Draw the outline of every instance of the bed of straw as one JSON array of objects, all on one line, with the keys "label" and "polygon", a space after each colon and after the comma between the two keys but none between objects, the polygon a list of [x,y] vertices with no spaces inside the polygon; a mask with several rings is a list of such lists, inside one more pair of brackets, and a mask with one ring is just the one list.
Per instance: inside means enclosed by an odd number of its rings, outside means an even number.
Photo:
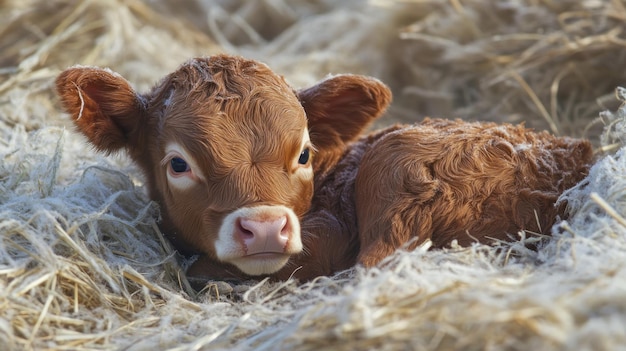
[{"label": "bed of straw", "polygon": [[[621,147],[626,137],[626,91],[618,87],[626,85],[626,2],[622,0],[385,0],[372,1],[294,0],[187,0],[0,0],[0,350],[590,350],[615,350],[626,345],[626,151]],[[304,87],[332,73],[357,73],[379,77],[394,89],[394,104],[378,125],[418,121],[425,116],[513,122],[563,135],[590,138],[599,156],[587,179],[562,196],[569,202],[570,218],[554,226],[552,235],[538,251],[527,250],[523,244],[535,237],[521,232],[519,241],[494,247],[477,246],[429,252],[425,246],[411,252],[399,252],[372,270],[357,268],[305,284],[256,282],[233,285],[215,281],[200,291],[192,289],[181,270],[184,262],[173,252],[158,230],[159,208],[146,197],[141,174],[123,154],[106,157],[95,152],[71,126],[54,93],[53,80],[62,69],[75,64],[107,66],[125,77],[141,92],[190,57],[220,52],[234,53],[264,61],[296,87]]]}]

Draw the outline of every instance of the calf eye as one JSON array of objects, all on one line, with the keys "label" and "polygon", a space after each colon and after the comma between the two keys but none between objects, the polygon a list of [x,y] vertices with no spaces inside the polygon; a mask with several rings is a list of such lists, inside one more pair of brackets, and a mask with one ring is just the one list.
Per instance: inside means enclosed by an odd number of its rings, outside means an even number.
[{"label": "calf eye", "polygon": [[310,155],[310,151],[309,148],[305,148],[302,152],[299,157],[298,163],[302,165],[306,165],[308,163]]},{"label": "calf eye", "polygon": [[182,173],[186,172],[190,170],[188,165],[186,161],[183,159],[179,157],[175,157],[171,159],[170,164],[170,165],[172,169],[175,173]]}]

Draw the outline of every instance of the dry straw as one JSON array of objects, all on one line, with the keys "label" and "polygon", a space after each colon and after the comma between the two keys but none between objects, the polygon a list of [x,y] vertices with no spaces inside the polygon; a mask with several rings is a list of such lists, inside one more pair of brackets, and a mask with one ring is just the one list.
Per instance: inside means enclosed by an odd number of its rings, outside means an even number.
[{"label": "dry straw", "polygon": [[[0,284],[0,350],[188,350],[277,349],[326,350],[542,349],[611,350],[626,344],[626,268],[626,156],[622,147],[626,130],[626,107],[615,111],[625,93],[615,88],[626,83],[624,67],[626,6],[623,1],[422,0],[334,1],[172,1],[106,0],[76,1],[0,1]],[[378,76],[394,89],[395,102],[383,123],[418,120],[426,115],[522,122],[563,135],[588,136],[598,147],[599,160],[586,181],[564,194],[571,215],[537,251],[526,250],[522,242],[534,239],[520,232],[522,240],[495,248],[480,246],[429,252],[425,246],[412,252],[398,252],[379,267],[368,271],[357,268],[305,284],[256,282],[234,285],[216,281],[197,293],[182,274],[183,261],[173,253],[158,229],[159,209],[145,197],[141,175],[123,155],[105,158],[85,147],[84,140],[73,132],[54,95],[53,80],[62,68],[75,64],[107,66],[125,76],[139,90],[144,90],[189,57],[227,51],[264,60],[297,86],[304,86],[331,73],[350,72]]]}]

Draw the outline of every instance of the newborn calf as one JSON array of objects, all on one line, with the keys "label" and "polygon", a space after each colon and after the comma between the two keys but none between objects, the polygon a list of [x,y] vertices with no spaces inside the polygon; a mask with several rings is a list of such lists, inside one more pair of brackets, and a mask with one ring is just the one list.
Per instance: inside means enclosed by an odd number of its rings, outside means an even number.
[{"label": "newborn calf", "polygon": [[431,238],[435,247],[444,247],[455,239],[462,245],[508,238],[521,229],[547,233],[558,215],[563,215],[563,206],[554,207],[558,194],[584,178],[592,156],[590,145],[585,141],[554,137],[544,132],[536,133],[517,126],[431,120],[412,126],[395,126],[358,139],[364,129],[386,109],[392,97],[388,88],[376,79],[352,75],[338,75],[324,80],[311,87],[297,91],[262,63],[237,57],[222,55],[190,60],[144,95],[135,92],[124,78],[108,70],[90,67],[67,68],[56,80],[61,101],[79,129],[97,149],[108,153],[125,149],[144,172],[150,197],[161,205],[163,219],[159,226],[181,253],[201,255],[188,271],[191,276],[218,279],[243,279],[252,276],[271,276],[276,279],[287,279],[291,275],[304,280],[346,269],[358,263],[371,267],[416,236],[413,246]]}]

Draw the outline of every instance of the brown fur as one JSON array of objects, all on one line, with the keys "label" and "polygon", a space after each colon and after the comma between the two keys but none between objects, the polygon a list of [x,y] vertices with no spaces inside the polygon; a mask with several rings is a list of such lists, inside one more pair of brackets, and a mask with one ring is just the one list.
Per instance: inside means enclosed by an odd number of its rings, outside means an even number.
[{"label": "brown fur", "polygon": [[359,263],[370,268],[416,237],[410,244],[414,248],[429,238],[435,248],[447,247],[453,240],[464,246],[477,242],[490,244],[498,240],[511,241],[520,230],[548,235],[558,216],[564,217],[565,204],[556,207],[555,202],[560,194],[580,181],[587,175],[593,156],[590,143],[584,140],[556,137],[544,131],[538,132],[514,125],[430,119],[414,125],[399,125],[375,132],[350,145],[333,169],[327,174],[316,176],[314,196],[311,209],[302,220],[302,237],[307,251],[294,257],[284,269],[273,276],[278,279],[286,279],[298,268],[294,276],[302,279],[331,274]]},{"label": "brown fur", "polygon": [[[225,55],[191,60],[169,75],[148,94],[137,95],[123,78],[98,68],[69,68],[56,81],[62,102],[80,131],[101,151],[111,152],[124,148],[145,172],[150,196],[162,205],[162,229],[181,252],[202,254],[187,274],[215,279],[248,278],[232,264],[218,260],[214,244],[224,217],[238,208],[268,204],[286,206],[295,212],[300,221],[303,252],[293,254],[285,267],[271,274],[274,279],[285,279],[292,275],[303,280],[344,270],[358,263],[371,267],[416,236],[413,247],[430,238],[435,247],[444,247],[456,240],[462,245],[511,239],[518,230],[546,233],[564,208],[554,206],[558,195],[585,177],[593,154],[587,141],[562,138],[516,126],[429,119],[413,126],[394,126],[354,141],[373,119],[381,115],[391,100],[389,89],[374,79],[350,75],[335,76],[302,91],[294,91],[283,79],[258,62]],[[184,191],[170,187],[163,164],[165,144],[174,140],[192,154],[206,178]],[[307,127],[315,151],[312,160],[314,179],[304,179],[291,166],[300,151],[300,137]]]},{"label": "brown fur", "polygon": [[361,248],[358,260],[368,267],[375,264],[414,237],[419,238],[412,243],[413,248],[430,238],[435,248],[447,247],[454,239],[463,247],[475,242],[491,243],[495,240],[510,240],[520,230],[549,235],[550,230],[558,215],[563,215],[564,206],[554,206],[558,196],[586,176],[592,157],[592,150],[589,142],[567,138],[558,138],[546,132],[537,133],[520,126],[427,119],[422,123],[386,133],[373,143],[362,159],[356,181],[355,196]]}]

